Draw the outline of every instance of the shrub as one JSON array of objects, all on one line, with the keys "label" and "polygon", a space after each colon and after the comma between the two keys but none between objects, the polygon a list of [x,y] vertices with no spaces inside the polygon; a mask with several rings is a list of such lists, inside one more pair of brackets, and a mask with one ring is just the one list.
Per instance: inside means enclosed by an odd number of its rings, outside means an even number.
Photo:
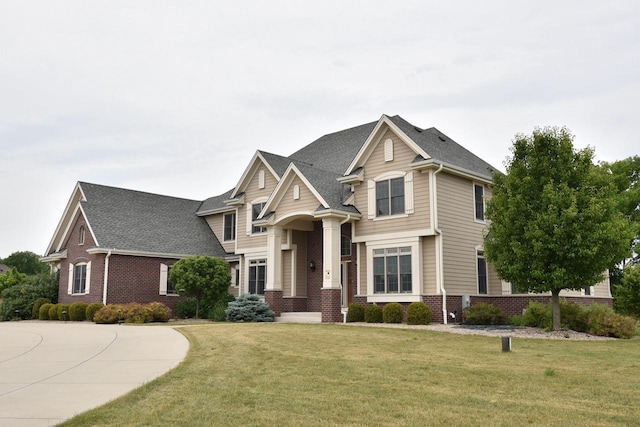
[{"label": "shrub", "polygon": [[89,303],[81,302],[74,302],[69,306],[69,310],[68,312],[69,316],[69,320],[74,321],[82,321],[86,320],[86,309]]},{"label": "shrub", "polygon": [[[56,275],[43,274],[39,274],[34,276],[28,276],[21,281],[3,290],[0,294],[0,320],[9,320],[14,318],[25,319],[31,319],[33,315],[33,308],[36,301],[41,298],[47,298],[51,301],[56,301],[57,297],[57,286]],[[10,273],[5,273],[4,276]]]},{"label": "shrub", "polygon": [[58,320],[58,310],[57,312],[58,305],[53,303],[49,309],[48,316],[50,321],[51,320]]},{"label": "shrub", "polygon": [[49,303],[45,303],[41,307],[40,306],[38,319],[41,320],[50,320],[49,316],[49,312],[53,304]]},{"label": "shrub", "polygon": [[242,321],[245,322],[274,322],[275,314],[268,304],[260,299],[259,295],[249,294],[243,294],[235,301],[229,303],[225,312],[227,321],[236,322]]},{"label": "shrub", "polygon": [[513,315],[509,320],[509,324],[515,326],[525,326],[524,324],[524,320],[523,315]]},{"label": "shrub", "polygon": [[404,314],[402,305],[396,302],[392,302],[385,305],[382,310],[382,316],[384,323],[402,323]]},{"label": "shrub", "polygon": [[69,315],[69,311],[70,305],[68,304],[57,304],[57,316],[58,320],[63,320],[65,321],[70,319]]},{"label": "shrub", "polygon": [[108,304],[97,311],[94,316],[93,319],[94,322],[100,324],[115,324],[124,319],[125,310],[125,306],[120,304]]},{"label": "shrub", "polygon": [[353,303],[349,305],[347,314],[346,319],[347,322],[364,322],[364,316],[365,308],[364,304],[360,303]]},{"label": "shrub", "polygon": [[147,323],[151,321],[152,317],[149,309],[141,304],[137,303],[128,303],[124,308],[124,319],[125,323],[134,323],[138,324]]},{"label": "shrub", "polygon": [[523,315],[524,326],[543,328],[548,328],[552,323],[552,317],[551,306],[548,304],[543,304],[535,301],[531,301],[525,311]]},{"label": "shrub", "polygon": [[191,318],[195,318],[196,308],[196,301],[193,297],[188,297],[183,300],[177,303],[175,310],[176,317],[182,319]]},{"label": "shrub", "polygon": [[32,310],[32,319],[39,319],[39,317],[40,307],[43,305],[52,302],[47,298],[39,298],[34,302]]},{"label": "shrub", "polygon": [[430,323],[432,318],[432,314],[430,308],[423,302],[413,302],[408,306],[407,311],[407,324],[412,325],[426,325]]},{"label": "shrub", "polygon": [[595,335],[620,338],[632,338],[637,332],[636,320],[631,317],[618,314],[613,311],[610,307],[599,304],[594,304],[589,307],[587,318],[588,332]]},{"label": "shrub", "polygon": [[382,308],[375,303],[367,306],[366,305],[364,314],[365,322],[370,323],[382,323],[383,318],[382,315]]},{"label": "shrub", "polygon": [[580,332],[585,332],[588,330],[587,319],[589,309],[585,305],[564,301],[566,300],[560,300],[561,322],[563,327]]},{"label": "shrub", "polygon": [[91,303],[86,307],[85,318],[90,321],[94,321],[94,317],[95,313],[103,307],[104,307],[104,304],[100,302],[95,302],[97,303]]},{"label": "shrub", "polygon": [[503,312],[502,309],[490,303],[480,302],[469,307],[464,310],[464,321],[466,324],[477,325],[501,325],[506,323],[506,317]]},{"label": "shrub", "polygon": [[151,317],[151,322],[167,322],[171,317],[171,309],[164,304],[160,302],[153,302],[146,305],[146,309],[147,308]]},{"label": "shrub", "polygon": [[212,321],[221,322],[226,321],[226,312],[229,303],[236,300],[234,296],[228,293],[215,303],[212,307],[208,309],[207,314],[207,318]]}]

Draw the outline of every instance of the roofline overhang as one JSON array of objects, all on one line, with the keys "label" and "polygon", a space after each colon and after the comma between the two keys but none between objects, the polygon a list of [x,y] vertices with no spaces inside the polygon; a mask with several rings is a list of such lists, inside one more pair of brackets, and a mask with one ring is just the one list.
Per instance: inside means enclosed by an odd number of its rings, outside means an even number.
[{"label": "roofline overhang", "polygon": [[46,263],[59,261],[67,258],[67,250],[65,249],[64,251],[57,253],[52,254],[39,258],[40,262],[42,262]]},{"label": "roofline overhang", "polygon": [[364,168],[358,168],[356,173],[350,174],[350,175],[337,178],[337,181],[341,183],[342,184],[353,184],[360,183],[364,181]]},{"label": "roofline overhang", "polygon": [[443,166],[443,170],[456,175],[478,181],[488,184],[492,184],[492,178],[485,175],[482,175],[464,168],[458,167],[445,162],[438,161],[432,158],[413,163],[411,165],[412,169],[420,171],[431,169],[437,169],[441,166]]},{"label": "roofline overhang", "polygon": [[239,206],[244,205],[245,201],[245,193],[243,192],[237,197],[222,201],[226,204],[230,206]]},{"label": "roofline overhang", "polygon": [[336,217],[344,219],[360,220],[362,216],[360,213],[356,213],[352,212],[344,211],[337,209],[323,209],[314,212],[314,218],[319,218]]},{"label": "roofline overhang", "polygon": [[236,206],[224,206],[226,207],[222,207],[208,210],[196,212],[196,216],[202,217],[215,214],[230,212],[234,212],[236,208],[234,207]]},{"label": "roofline overhang", "polygon": [[92,254],[106,254],[111,252],[111,255],[140,256],[139,257],[166,258],[180,259],[199,255],[201,254],[187,254],[171,253],[167,253],[144,251],[131,250],[111,248],[94,247],[86,250],[87,253]]}]

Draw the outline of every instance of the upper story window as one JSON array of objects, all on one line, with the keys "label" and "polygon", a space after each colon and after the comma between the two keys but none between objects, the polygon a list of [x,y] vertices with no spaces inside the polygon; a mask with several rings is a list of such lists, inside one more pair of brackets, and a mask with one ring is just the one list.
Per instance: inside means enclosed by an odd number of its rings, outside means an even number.
[{"label": "upper story window", "polygon": [[413,181],[413,172],[388,172],[368,181],[368,218],[373,219],[378,218],[391,217],[395,215],[405,215],[412,214],[414,210]]},{"label": "upper story window", "polygon": [[79,230],[79,240],[78,244],[80,245],[84,245],[85,241],[85,227],[83,226],[81,226]]},{"label": "upper story window", "polygon": [[228,213],[224,215],[224,241],[232,241],[236,239],[236,216],[235,212],[233,213]]},{"label": "upper story window", "polygon": [[484,186],[476,184],[474,184],[474,194],[475,216],[476,221],[484,221],[485,217],[484,216],[485,211],[484,192]]},{"label": "upper story window", "polygon": [[[264,207],[266,203],[267,202],[261,202],[263,203],[258,203],[252,204],[252,220],[256,220]],[[266,227],[258,226],[252,226],[252,233],[262,233],[266,232]]]}]

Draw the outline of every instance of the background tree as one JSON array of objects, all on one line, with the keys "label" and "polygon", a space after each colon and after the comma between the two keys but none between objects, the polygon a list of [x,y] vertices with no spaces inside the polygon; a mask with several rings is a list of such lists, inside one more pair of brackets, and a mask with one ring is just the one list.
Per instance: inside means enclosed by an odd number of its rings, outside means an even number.
[{"label": "background tree", "polygon": [[616,308],[616,310],[624,314],[631,315],[640,319],[640,263],[628,264],[624,269],[624,273],[621,279],[621,283],[614,285],[613,293],[615,297],[614,301]]},{"label": "background tree", "polygon": [[26,278],[26,274],[20,273],[15,267],[13,269],[4,273],[0,275],[0,293],[6,289],[24,282]]},{"label": "background tree", "polygon": [[21,273],[28,275],[35,275],[41,273],[49,273],[49,266],[45,263],[40,262],[40,256],[30,251],[19,251],[13,253],[0,262],[10,267],[15,268]]},{"label": "background tree", "polygon": [[52,274],[43,273],[30,276],[25,276],[21,282],[13,285],[3,290],[0,294],[0,320],[9,320],[16,317],[23,319],[30,319],[32,315],[32,309],[35,302],[40,298],[46,298],[54,303],[57,302],[58,290],[58,274]]},{"label": "background tree", "polygon": [[535,129],[532,136],[517,135],[512,148],[513,156],[506,161],[507,174],[494,173],[492,195],[487,204],[487,217],[490,221],[485,247],[486,257],[495,267],[500,279],[513,283],[520,292],[552,293],[553,329],[561,329],[559,294],[562,289],[578,290],[601,282],[607,268],[625,258],[629,252],[628,243],[634,234],[629,222],[617,209],[614,189],[609,176],[592,164],[593,151],[589,148],[577,151],[573,147],[573,135],[565,128]]},{"label": "background tree", "polygon": [[193,297],[196,301],[196,318],[199,317],[200,306],[203,301],[210,306],[214,306],[217,301],[223,298],[226,294],[231,281],[231,277],[229,272],[228,263],[221,259],[205,256],[194,256],[179,260],[171,268],[169,272],[169,277],[179,294]]}]

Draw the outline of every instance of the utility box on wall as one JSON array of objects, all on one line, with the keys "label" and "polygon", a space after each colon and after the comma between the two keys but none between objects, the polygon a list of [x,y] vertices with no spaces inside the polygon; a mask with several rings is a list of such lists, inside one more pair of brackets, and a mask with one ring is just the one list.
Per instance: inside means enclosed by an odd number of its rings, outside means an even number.
[{"label": "utility box on wall", "polygon": [[463,295],[462,298],[462,308],[463,310],[470,307],[471,303],[471,295]]}]

